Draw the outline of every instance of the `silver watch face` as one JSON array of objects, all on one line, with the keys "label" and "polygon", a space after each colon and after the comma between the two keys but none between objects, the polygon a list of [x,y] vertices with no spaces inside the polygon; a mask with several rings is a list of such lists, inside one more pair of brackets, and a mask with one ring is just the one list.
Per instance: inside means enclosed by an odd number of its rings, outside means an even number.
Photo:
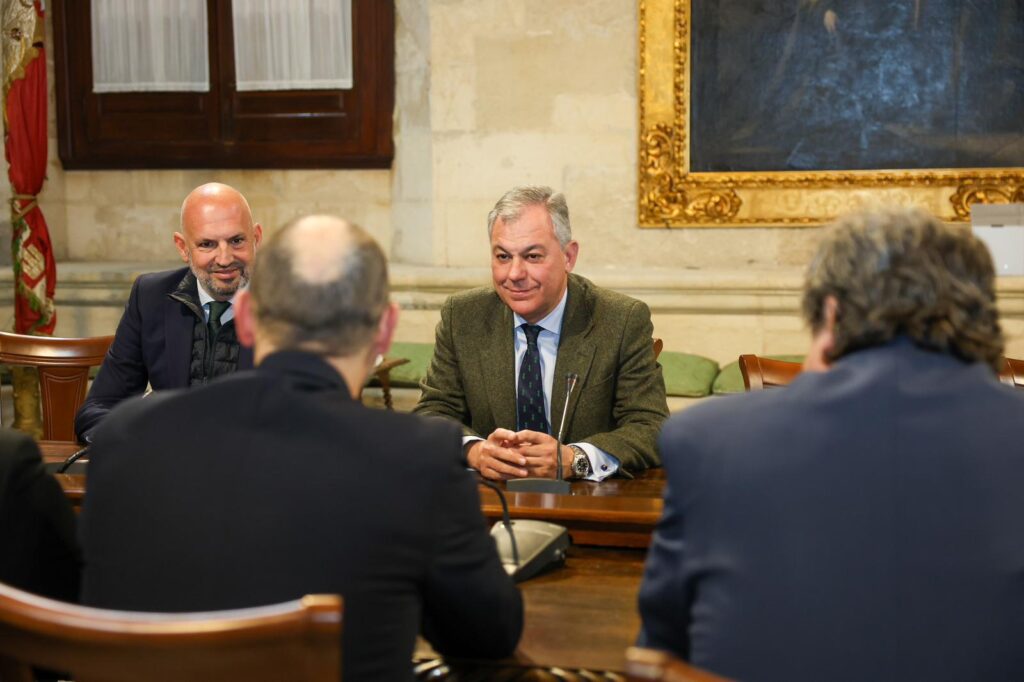
[{"label": "silver watch face", "polygon": [[585,453],[577,452],[573,461],[573,470],[576,475],[580,477],[586,476],[589,473],[590,467],[589,459]]}]

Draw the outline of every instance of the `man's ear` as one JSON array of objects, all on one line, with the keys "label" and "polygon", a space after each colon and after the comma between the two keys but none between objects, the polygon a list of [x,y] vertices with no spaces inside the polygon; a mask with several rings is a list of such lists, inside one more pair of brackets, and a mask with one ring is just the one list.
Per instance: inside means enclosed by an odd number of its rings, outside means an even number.
[{"label": "man's ear", "polygon": [[565,246],[564,252],[566,259],[566,272],[572,272],[578,257],[579,245],[577,241],[573,240]]},{"label": "man's ear", "polygon": [[399,309],[396,303],[390,302],[384,310],[381,316],[375,338],[371,348],[371,357],[382,356],[386,355],[391,346],[399,315]]},{"label": "man's ear", "polygon": [[183,234],[179,232],[174,232],[173,237],[174,243],[183,261],[188,263],[188,244]]},{"label": "man's ear", "polygon": [[833,295],[827,295],[823,302],[823,308],[822,323],[820,327],[812,336],[811,343],[803,365],[804,371],[827,371],[831,365],[830,357],[835,345],[835,329],[838,310],[838,301]]},{"label": "man's ear", "polygon": [[246,289],[238,291],[233,299],[235,330],[237,339],[241,345],[250,348],[254,347],[256,338],[256,324],[254,313],[253,304],[250,292]]},{"label": "man's ear", "polygon": [[259,223],[255,223],[253,227],[253,239],[254,249],[260,246],[262,239],[262,228]]}]

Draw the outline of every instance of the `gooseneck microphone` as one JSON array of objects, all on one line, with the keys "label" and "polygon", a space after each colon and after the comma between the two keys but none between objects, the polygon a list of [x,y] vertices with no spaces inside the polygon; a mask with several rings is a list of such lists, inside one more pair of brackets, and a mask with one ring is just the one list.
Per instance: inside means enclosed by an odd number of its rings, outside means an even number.
[{"label": "gooseneck microphone", "polygon": [[563,471],[562,448],[564,433],[566,416],[570,399],[578,381],[578,375],[575,373],[568,373],[566,377],[566,398],[564,404],[558,432],[556,438],[557,452],[556,456],[557,464],[557,480],[563,480]]},{"label": "gooseneck microphone", "polygon": [[556,459],[557,471],[554,479],[532,477],[528,478],[511,479],[506,482],[506,490],[514,492],[530,492],[560,494],[571,494],[571,484],[563,478],[563,461],[561,451],[568,406],[573,392],[578,382],[578,375],[574,373],[567,373],[566,378],[566,396],[560,425],[556,437]]},{"label": "gooseneck microphone", "polygon": [[87,445],[69,456],[56,471],[57,474],[64,474],[71,466],[73,464],[88,453],[90,445]]},{"label": "gooseneck microphone", "polygon": [[[508,537],[510,541],[513,564],[516,569],[520,567],[520,562],[516,538],[510,518],[509,510],[506,499],[503,492],[500,487],[491,481],[486,479],[481,476],[479,482],[492,490],[498,495],[502,508],[503,525],[508,534]],[[474,469],[469,469],[470,472],[476,473]]]}]

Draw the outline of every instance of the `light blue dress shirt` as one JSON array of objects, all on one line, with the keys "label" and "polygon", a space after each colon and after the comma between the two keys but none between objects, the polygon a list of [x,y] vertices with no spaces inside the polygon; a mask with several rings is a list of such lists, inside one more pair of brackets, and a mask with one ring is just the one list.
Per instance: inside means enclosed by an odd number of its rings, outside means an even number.
[{"label": "light blue dress shirt", "polygon": [[[538,345],[543,383],[545,411],[553,436],[557,437],[562,415],[551,415],[551,398],[560,334],[567,298],[567,289],[556,308],[536,324],[543,329],[538,336]],[[620,460],[590,443],[580,442],[572,444],[581,448],[587,455],[591,464],[591,473],[585,480],[600,481],[614,474],[620,466]],[[528,345],[524,331],[521,326],[527,321],[517,314],[513,314],[514,324],[515,380],[518,388],[519,370]],[[475,437],[464,437],[464,444],[476,440],[483,440]]]}]

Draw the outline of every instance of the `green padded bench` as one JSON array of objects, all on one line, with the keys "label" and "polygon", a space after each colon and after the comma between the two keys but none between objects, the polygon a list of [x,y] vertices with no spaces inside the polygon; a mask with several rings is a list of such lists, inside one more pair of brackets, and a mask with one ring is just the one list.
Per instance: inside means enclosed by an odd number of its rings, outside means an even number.
[{"label": "green padded bench", "polygon": [[394,342],[388,354],[388,358],[403,358],[408,359],[409,363],[393,368],[390,373],[391,387],[396,388],[419,388],[420,381],[425,375],[433,355],[433,343],[425,343]]},{"label": "green padded bench", "polygon": [[671,397],[690,398],[702,398],[711,394],[713,382],[719,373],[719,366],[717,362],[705,357],[687,353],[672,351],[663,351],[657,360],[662,366],[666,389],[666,394]]},{"label": "green padded bench", "polygon": [[[695,400],[711,395],[713,383],[720,370],[718,363],[702,356],[674,351],[662,351],[658,361],[662,365],[670,406],[674,411]],[[415,397],[407,395],[404,403],[418,399],[420,380],[425,376],[433,354],[433,343],[394,342],[388,354],[387,358],[404,358],[410,361],[389,370],[390,389],[411,389]],[[380,387],[380,382],[374,378],[367,384],[371,387]]]}]

